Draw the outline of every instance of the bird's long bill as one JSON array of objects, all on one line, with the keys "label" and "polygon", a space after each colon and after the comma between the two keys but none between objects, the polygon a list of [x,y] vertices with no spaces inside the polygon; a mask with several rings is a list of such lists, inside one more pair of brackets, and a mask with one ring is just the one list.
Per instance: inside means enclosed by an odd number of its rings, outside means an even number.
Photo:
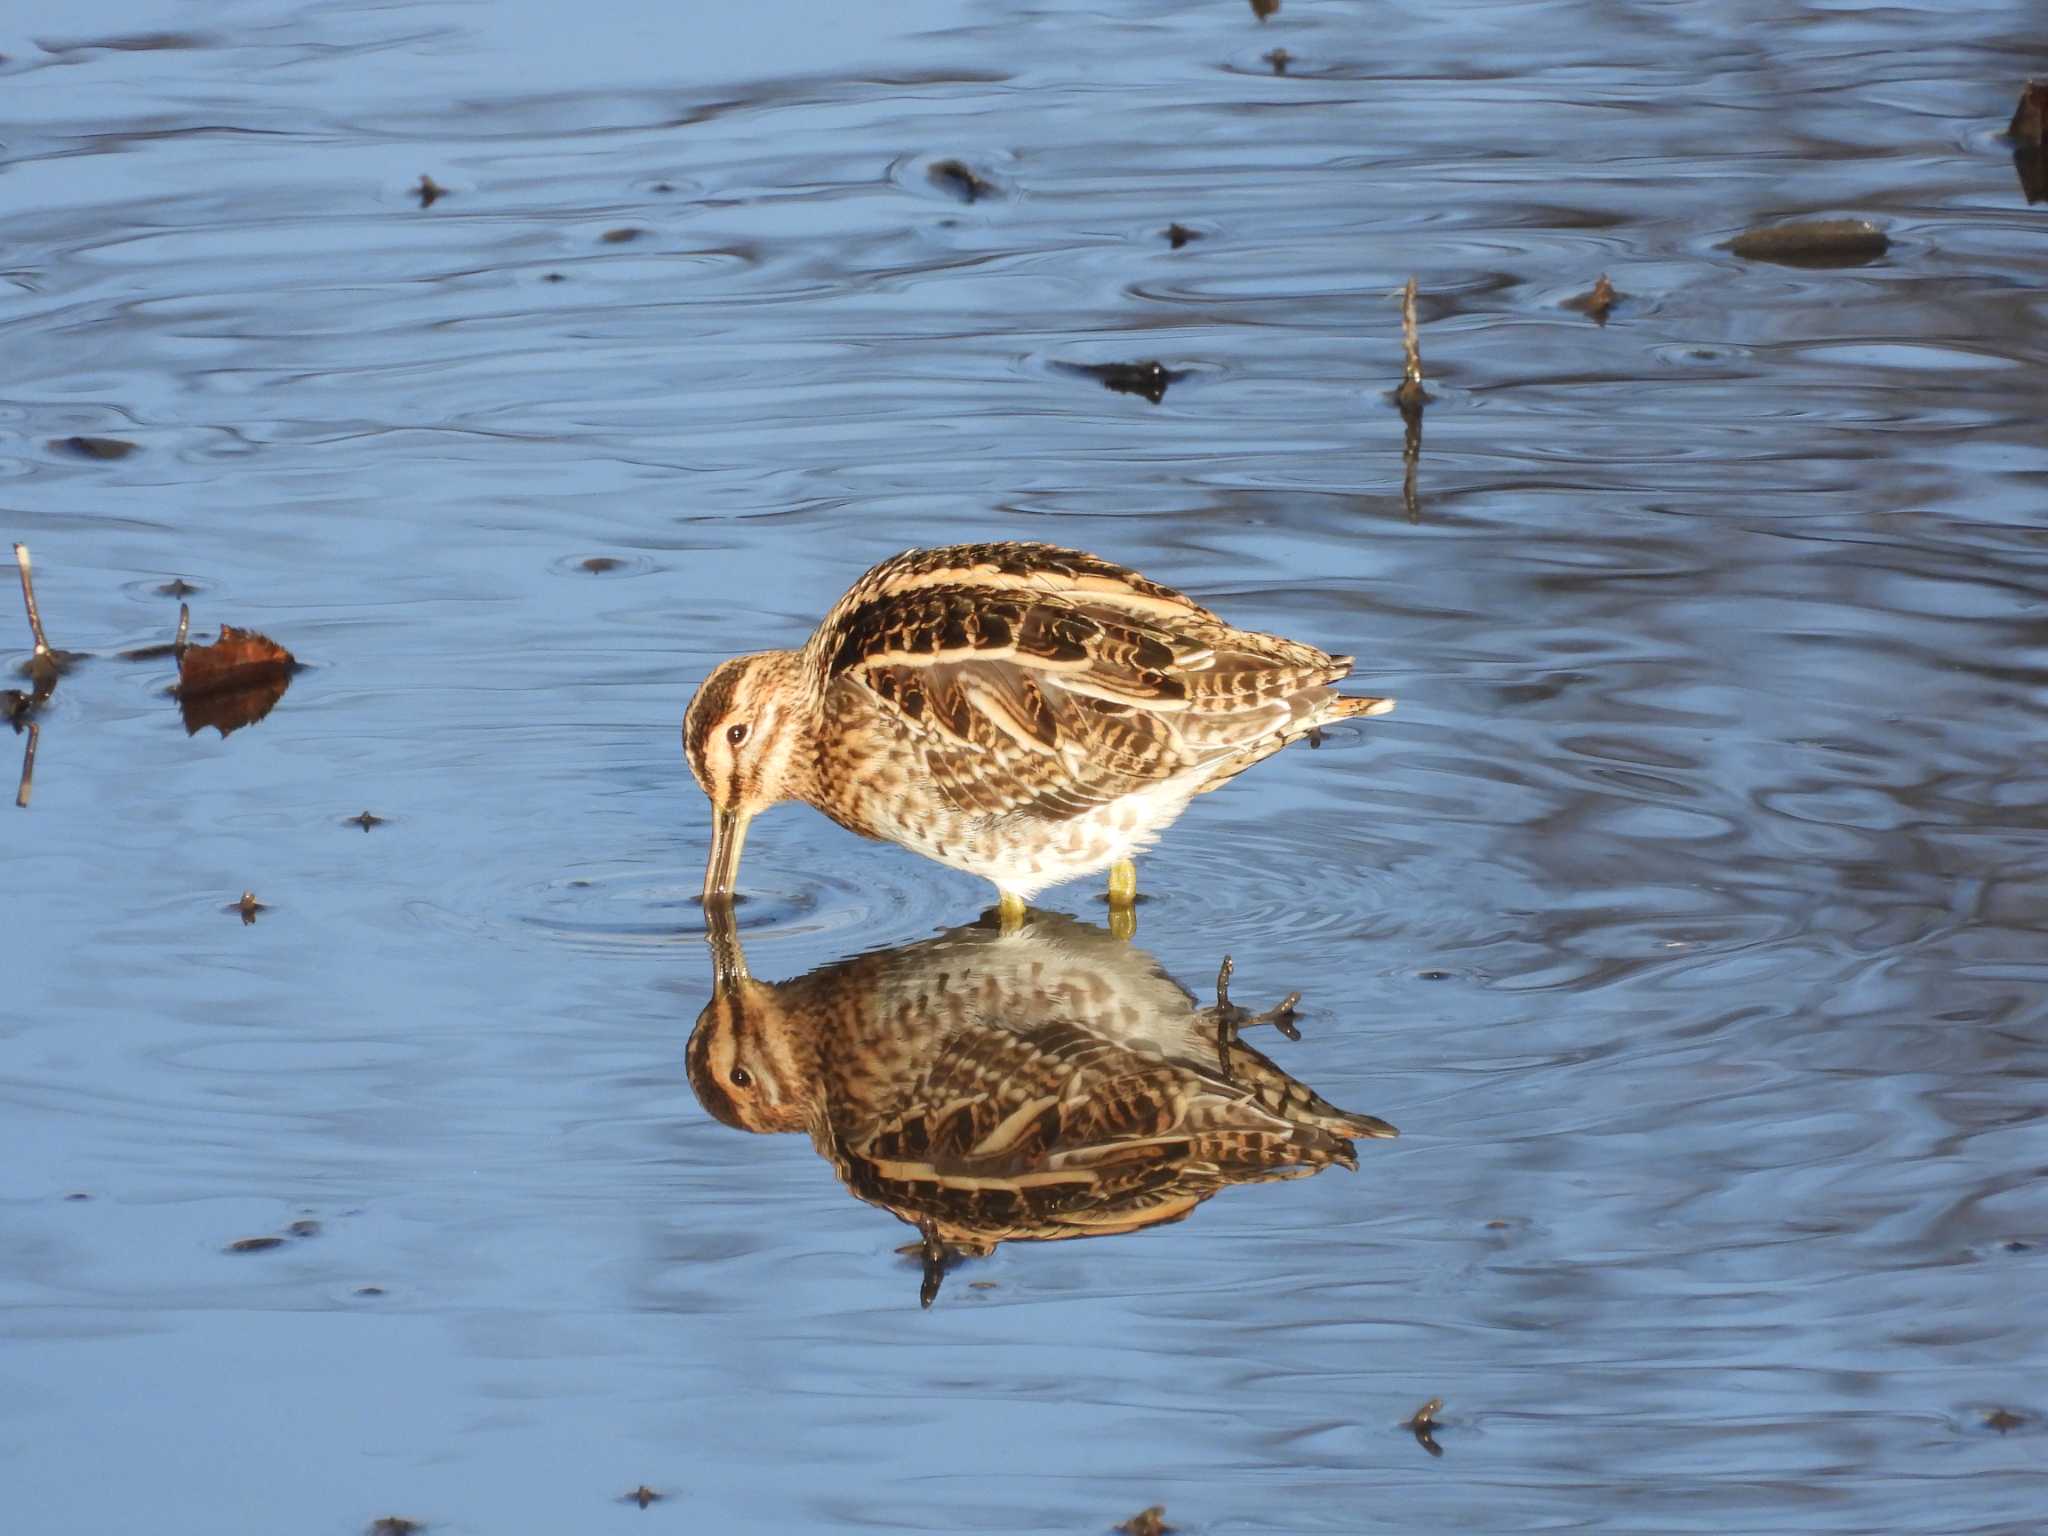
[{"label": "bird's long bill", "polygon": [[716,902],[729,902],[733,894],[749,818],[735,811],[715,810],[714,815],[713,836],[703,889],[703,902],[707,907]]}]

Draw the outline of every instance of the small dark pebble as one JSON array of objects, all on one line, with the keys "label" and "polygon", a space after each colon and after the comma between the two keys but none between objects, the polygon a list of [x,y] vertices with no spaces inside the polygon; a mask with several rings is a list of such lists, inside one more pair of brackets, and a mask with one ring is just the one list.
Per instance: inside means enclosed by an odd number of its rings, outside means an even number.
[{"label": "small dark pebble", "polygon": [[994,183],[980,176],[958,159],[948,159],[931,164],[927,172],[927,179],[937,189],[962,202],[972,204],[982,197],[990,195],[996,191]]},{"label": "small dark pebble", "polygon": [[619,227],[604,231],[600,238],[603,243],[612,244],[629,243],[639,238],[645,231],[632,227]]},{"label": "small dark pebble", "polygon": [[1293,57],[1285,48],[1275,48],[1262,55],[1262,60],[1270,65],[1275,75],[1285,75]]},{"label": "small dark pebble", "polygon": [[1203,233],[1174,221],[1164,232],[1172,248],[1177,250],[1192,241],[1204,238]]},{"label": "small dark pebble", "polygon": [[183,599],[199,593],[202,589],[178,577],[159,586],[156,590],[158,595],[179,599]]},{"label": "small dark pebble", "polygon": [[430,208],[435,201],[442,197],[449,195],[449,189],[440,186],[429,176],[423,173],[413,191],[423,209]]},{"label": "small dark pebble", "polygon": [[631,1503],[644,1510],[654,1503],[663,1499],[666,1495],[643,1484],[621,1496],[619,1502],[624,1503]]},{"label": "small dark pebble", "polygon": [[1873,223],[1859,219],[1807,220],[1752,228],[1738,236],[1726,247],[1739,257],[1791,266],[1824,267],[1859,265],[1883,256],[1890,246],[1887,234]]},{"label": "small dark pebble", "polygon": [[387,819],[377,816],[366,809],[358,815],[345,819],[347,824],[359,826],[366,833],[374,827],[386,824]]},{"label": "small dark pebble", "polygon": [[370,1298],[381,1297],[387,1294],[384,1287],[373,1285],[364,1285],[356,1288],[353,1294],[359,1297]]},{"label": "small dark pebble", "polygon": [[621,568],[626,562],[614,557],[593,556],[581,561],[581,569],[594,574],[602,574]]},{"label": "small dark pebble", "polygon": [[287,1226],[286,1231],[289,1236],[299,1238],[309,1238],[319,1235],[322,1230],[321,1224],[318,1220],[301,1218],[292,1222]]},{"label": "small dark pebble", "polygon": [[285,1239],[275,1236],[262,1236],[238,1239],[226,1245],[222,1252],[230,1254],[242,1254],[268,1251],[284,1245]]},{"label": "small dark pebble", "polygon": [[82,458],[105,462],[118,461],[136,451],[137,445],[129,441],[107,437],[75,435],[49,440],[48,446],[54,451],[66,452]]},{"label": "small dark pebble", "polygon": [[1114,1527],[1125,1536],[1164,1536],[1175,1529],[1164,1521],[1165,1507],[1161,1505],[1153,1505]]},{"label": "small dark pebble", "polygon": [[89,1193],[81,1191],[72,1191],[63,1197],[66,1202],[86,1202],[93,1198]]},{"label": "small dark pebble", "polygon": [[408,1518],[393,1515],[379,1518],[368,1527],[368,1536],[412,1536],[425,1528],[422,1523]]}]

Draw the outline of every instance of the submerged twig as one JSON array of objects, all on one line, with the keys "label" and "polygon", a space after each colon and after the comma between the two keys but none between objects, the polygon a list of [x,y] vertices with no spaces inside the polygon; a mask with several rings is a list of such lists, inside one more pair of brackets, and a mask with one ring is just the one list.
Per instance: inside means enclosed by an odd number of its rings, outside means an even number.
[{"label": "submerged twig", "polygon": [[28,808],[32,791],[32,781],[40,728],[38,724],[32,721],[27,726],[27,739],[15,805],[20,808]]}]

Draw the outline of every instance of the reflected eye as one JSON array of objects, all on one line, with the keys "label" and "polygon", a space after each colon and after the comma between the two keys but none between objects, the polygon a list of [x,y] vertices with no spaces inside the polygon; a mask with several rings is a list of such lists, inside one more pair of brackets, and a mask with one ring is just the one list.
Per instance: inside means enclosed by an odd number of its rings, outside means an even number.
[{"label": "reflected eye", "polygon": [[753,1083],[753,1079],[751,1075],[745,1068],[736,1066],[729,1072],[729,1080],[734,1087],[745,1089],[751,1087]]},{"label": "reflected eye", "polygon": [[737,746],[744,742],[749,732],[749,725],[741,723],[730,726],[726,732],[726,738],[731,745]]}]

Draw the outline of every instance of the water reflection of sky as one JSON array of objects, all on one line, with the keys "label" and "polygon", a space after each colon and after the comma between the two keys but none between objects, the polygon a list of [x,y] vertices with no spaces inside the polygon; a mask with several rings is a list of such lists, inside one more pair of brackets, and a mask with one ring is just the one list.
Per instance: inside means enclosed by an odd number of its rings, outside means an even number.
[{"label": "water reflection of sky", "polygon": [[[2043,220],[1998,140],[2021,77],[2048,72],[2031,6],[1316,5],[1080,6],[351,6],[15,3],[0,18],[0,521],[32,547],[52,641],[95,653],[44,710],[32,808],[0,823],[3,1407],[13,1518],[36,1531],[358,1529],[386,1511],[492,1533],[683,1517],[734,1531],[853,1528],[1098,1530],[1155,1501],[1188,1530],[1523,1529],[2017,1529],[2038,1503],[2043,993]],[[683,1075],[683,1043],[711,991],[693,904],[707,821],[674,736],[688,690],[716,657],[795,638],[860,568],[901,546],[988,535],[1054,537],[1127,559],[1245,621],[1356,653],[1399,712],[1273,762],[1195,807],[1145,867],[1139,943],[1191,982],[1234,953],[1246,997],[1305,991],[1304,1040],[1270,1047],[1292,1075],[1402,1126],[1361,1172],[1220,1195],[1188,1223],[1103,1242],[1005,1249],[923,1314],[893,1226],[853,1203],[800,1138],[741,1138],[705,1119]],[[972,920],[986,889],[790,809],[762,819],[748,845],[750,960],[777,981]],[[112,659],[171,636],[171,576],[192,580],[195,632],[253,624],[309,663],[262,724],[186,737],[163,665]],[[1842,272],[1751,265],[1720,246],[1752,220],[1854,212],[1888,227],[1888,256]],[[1411,516],[1405,503],[1392,288],[1416,273],[1432,384]],[[1159,401],[1105,390],[1088,369],[1154,361],[1180,376]],[[1561,305],[1605,271],[1625,296],[1604,328]],[[970,206],[928,176],[952,156],[996,186]],[[1442,1395],[1441,1460],[1397,1426]],[[262,1254],[220,1251],[299,1219],[321,1227]],[[79,433],[138,445],[103,463],[51,445]],[[675,1494],[644,1514],[606,1501],[643,1481]],[[253,926],[221,909],[246,888],[270,905]]]}]

